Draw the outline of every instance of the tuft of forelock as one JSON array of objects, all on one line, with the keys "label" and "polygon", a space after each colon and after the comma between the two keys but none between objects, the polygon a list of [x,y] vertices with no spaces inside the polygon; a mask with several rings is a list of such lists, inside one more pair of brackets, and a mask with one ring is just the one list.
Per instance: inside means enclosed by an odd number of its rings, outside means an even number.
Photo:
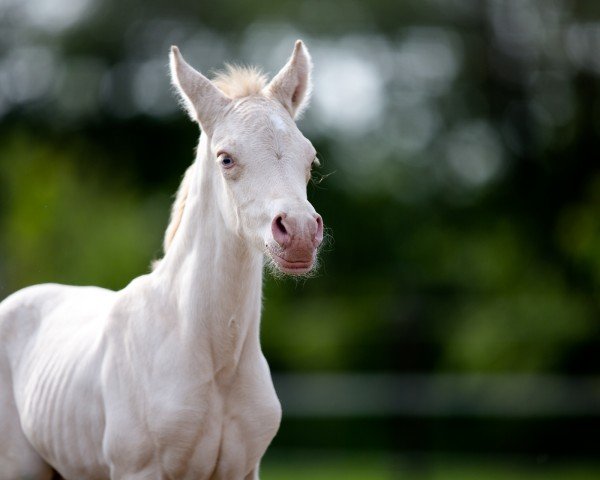
[{"label": "tuft of forelock", "polygon": [[225,70],[217,72],[212,81],[216,87],[220,90],[228,97],[232,99],[245,97],[253,95],[260,94],[265,86],[267,85],[268,79],[259,68],[250,66],[242,66],[226,64]]}]

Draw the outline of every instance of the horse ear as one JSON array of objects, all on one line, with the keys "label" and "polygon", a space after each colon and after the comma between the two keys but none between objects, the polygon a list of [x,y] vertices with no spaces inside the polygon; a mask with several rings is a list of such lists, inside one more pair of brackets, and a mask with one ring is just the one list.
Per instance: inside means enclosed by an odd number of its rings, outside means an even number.
[{"label": "horse ear", "polygon": [[273,79],[266,88],[269,95],[279,100],[295,119],[301,115],[308,105],[312,88],[312,82],[311,78],[312,68],[311,56],[301,40],[297,40],[292,55],[287,63]]},{"label": "horse ear", "polygon": [[172,82],[180,96],[181,101],[192,120],[197,121],[201,127],[207,134],[212,135],[214,127],[215,120],[226,107],[230,101],[212,82],[186,62],[176,46],[172,46],[170,54],[170,69]]}]

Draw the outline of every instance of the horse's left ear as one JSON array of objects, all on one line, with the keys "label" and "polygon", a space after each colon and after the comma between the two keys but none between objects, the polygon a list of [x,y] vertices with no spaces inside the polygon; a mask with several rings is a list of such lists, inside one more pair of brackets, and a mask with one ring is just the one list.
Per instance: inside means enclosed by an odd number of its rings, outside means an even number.
[{"label": "horse's left ear", "polygon": [[172,46],[170,56],[170,66],[172,81],[180,96],[185,108],[192,120],[197,121],[201,127],[208,135],[212,135],[215,122],[218,117],[227,107],[230,101],[213,83],[192,67],[185,61],[179,50],[176,46]]},{"label": "horse's left ear", "polygon": [[301,40],[297,40],[295,46],[293,53],[288,62],[272,80],[266,88],[268,95],[279,100],[290,113],[294,119],[299,117],[308,105],[312,88],[312,82],[311,78],[312,68],[312,63],[310,55]]}]

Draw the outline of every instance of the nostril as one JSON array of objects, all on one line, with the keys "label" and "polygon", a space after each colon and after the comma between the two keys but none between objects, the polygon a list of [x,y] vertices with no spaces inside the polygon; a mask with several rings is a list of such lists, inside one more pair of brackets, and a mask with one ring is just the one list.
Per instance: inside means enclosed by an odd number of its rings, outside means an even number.
[{"label": "nostril", "polygon": [[321,232],[323,228],[323,224],[321,216],[317,215],[319,216],[316,217],[317,227],[318,232],[320,230]]},{"label": "nostril", "polygon": [[314,241],[317,247],[322,241],[323,239],[323,223],[322,219],[320,215],[317,215],[315,218],[317,226],[316,232],[314,236]]},{"label": "nostril", "polygon": [[291,241],[291,236],[288,231],[286,227],[284,222],[285,214],[281,214],[273,219],[271,228],[273,237],[274,239],[280,246],[285,248]]},{"label": "nostril", "polygon": [[275,224],[281,234],[286,235],[288,234],[287,230],[284,225],[282,216],[281,215],[277,217],[275,221]]}]

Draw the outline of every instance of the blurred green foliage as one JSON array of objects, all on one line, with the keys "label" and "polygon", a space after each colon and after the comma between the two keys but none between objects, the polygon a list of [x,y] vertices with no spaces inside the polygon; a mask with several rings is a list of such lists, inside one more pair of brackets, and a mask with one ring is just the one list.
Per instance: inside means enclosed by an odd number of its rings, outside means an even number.
[{"label": "blurred green foliage", "polygon": [[231,60],[257,61],[273,72],[284,62],[295,36],[305,37],[315,59],[315,105],[301,125],[319,150],[324,180],[310,187],[310,198],[323,215],[334,239],[322,254],[321,276],[308,282],[267,280],[262,342],[275,369],[334,370],[597,372],[600,363],[586,354],[599,342],[600,228],[600,174],[597,164],[599,67],[592,55],[596,15],[589,1],[582,10],[562,1],[514,3],[454,1],[442,16],[435,2],[344,2],[344,15],[330,31],[323,19],[335,17],[341,3],[235,2],[218,6],[160,1],[118,9],[108,0],[83,0],[58,14],[9,2],[2,7],[3,35],[0,141],[0,283],[4,295],[33,282],[55,281],[121,288],[160,254],[161,233],[166,224],[169,199],[191,157],[197,131],[178,110],[169,90],[165,51],[169,43],[179,43],[192,62],[208,72]]},{"label": "blurred green foliage", "polygon": [[[0,243],[8,254],[3,255],[2,276],[10,280],[11,289],[26,286],[32,283],[49,281],[104,285],[113,288],[122,288],[128,280],[144,271],[160,247],[161,224],[168,213],[168,197],[142,196],[122,172],[111,175],[93,166],[103,158],[95,152],[92,145],[77,141],[72,145],[49,144],[31,136],[28,132],[17,132],[3,142],[1,156],[10,160],[10,168],[3,168],[0,173],[4,209],[0,224]],[[91,169],[76,160],[84,156]]]}]

